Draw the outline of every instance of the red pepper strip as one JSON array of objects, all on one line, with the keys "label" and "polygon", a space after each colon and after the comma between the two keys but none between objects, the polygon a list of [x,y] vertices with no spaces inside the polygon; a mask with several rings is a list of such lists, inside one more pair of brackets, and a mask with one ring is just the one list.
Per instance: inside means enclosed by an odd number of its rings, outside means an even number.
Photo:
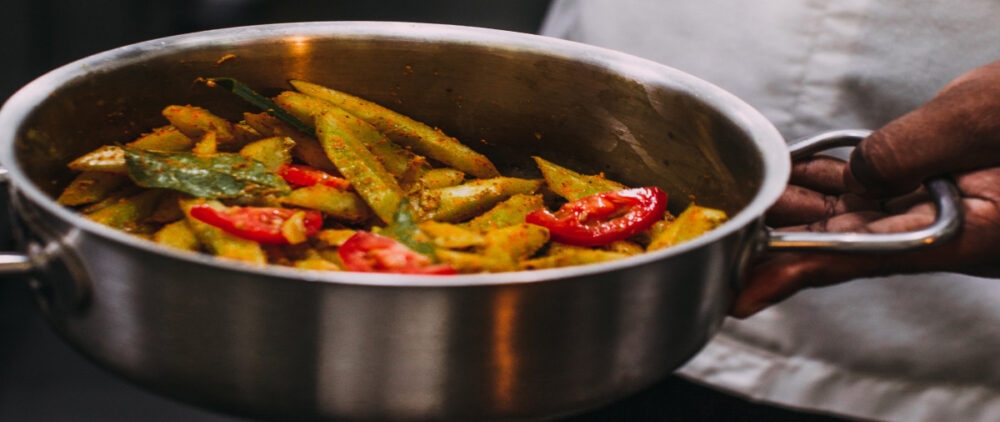
[{"label": "red pepper strip", "polygon": [[558,242],[578,246],[599,246],[630,237],[648,228],[664,216],[667,202],[667,193],[656,187],[644,187],[594,194],[565,204],[554,213],[542,208],[528,214],[524,220],[528,223],[546,227],[550,232],[551,239]]},{"label": "red pepper strip", "polygon": [[189,212],[192,217],[241,238],[271,245],[285,245],[290,243],[282,233],[282,225],[294,214],[298,212],[305,212],[304,223],[306,236],[314,235],[323,225],[322,215],[319,211],[269,207],[244,207],[236,206],[220,209],[204,204],[192,206]]},{"label": "red pepper strip", "polygon": [[333,187],[339,189],[347,189],[350,185],[349,180],[335,176],[313,167],[297,164],[282,165],[277,171],[277,174],[290,184],[298,186],[312,186],[317,184],[321,184]]},{"label": "red pepper strip", "polygon": [[399,273],[408,274],[425,274],[446,275],[457,274],[455,268],[448,264],[433,264],[429,258],[410,249],[401,243],[391,238],[364,231],[358,231],[344,242],[338,251],[339,256],[347,269],[351,271]]}]

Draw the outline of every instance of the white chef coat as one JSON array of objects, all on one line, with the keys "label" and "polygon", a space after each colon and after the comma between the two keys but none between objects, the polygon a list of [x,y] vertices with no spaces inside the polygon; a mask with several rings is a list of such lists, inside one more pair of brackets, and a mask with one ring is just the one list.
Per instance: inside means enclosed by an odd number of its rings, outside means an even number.
[{"label": "white chef coat", "polygon": [[[555,0],[541,33],[606,47],[648,58],[703,78],[742,98],[767,116],[790,141],[832,129],[877,128],[928,100],[946,83],[965,71],[1000,58],[1000,0],[757,0]],[[747,320],[727,320],[720,334],[678,372],[685,377],[759,401],[861,418],[915,421],[1000,420],[1000,281],[949,274],[925,274],[862,280],[804,292]]]}]

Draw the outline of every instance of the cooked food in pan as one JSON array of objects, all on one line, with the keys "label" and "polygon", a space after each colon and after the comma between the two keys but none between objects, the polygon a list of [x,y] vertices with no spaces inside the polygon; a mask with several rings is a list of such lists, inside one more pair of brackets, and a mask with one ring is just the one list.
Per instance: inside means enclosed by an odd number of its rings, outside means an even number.
[{"label": "cooked food in pan", "polygon": [[78,174],[57,199],[62,204],[76,209],[92,220],[168,246],[258,264],[275,264],[315,270],[435,274],[497,272],[569,266],[613,260],[689,240],[721,224],[727,217],[723,211],[692,204],[676,217],[667,211],[667,193],[655,186],[629,187],[601,175],[582,174],[540,157],[533,157],[542,177],[535,179],[502,176],[490,159],[435,128],[367,100],[324,86],[300,80],[289,81],[293,88],[271,98],[263,97],[234,79],[212,78],[205,83],[233,92],[259,108],[234,123],[195,105],[167,105],[163,110],[165,124],[124,145],[105,145],[74,160],[68,166]]}]

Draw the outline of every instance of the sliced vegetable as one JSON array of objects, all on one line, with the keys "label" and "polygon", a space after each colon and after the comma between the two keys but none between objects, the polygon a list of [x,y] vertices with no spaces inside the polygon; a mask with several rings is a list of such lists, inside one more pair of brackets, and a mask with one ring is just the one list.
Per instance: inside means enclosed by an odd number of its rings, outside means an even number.
[{"label": "sliced vegetable", "polygon": [[504,271],[517,271],[520,262],[533,255],[549,241],[549,232],[546,228],[532,224],[522,223],[488,231],[484,236],[486,243],[484,250],[484,255],[489,258],[492,263],[500,264],[488,269],[495,272]]},{"label": "sliced vegetable", "polygon": [[413,274],[432,274],[441,275],[456,274],[455,268],[448,264],[434,264],[429,257],[413,251],[394,239],[364,231],[358,231],[338,249],[338,253],[347,270],[366,272],[379,272]]},{"label": "sliced vegetable", "polygon": [[301,186],[305,187],[312,186],[319,184],[342,190],[346,189],[351,186],[348,180],[330,174],[324,171],[309,166],[298,164],[289,164],[281,166],[277,170],[277,174],[282,177],[285,181],[295,186]]},{"label": "sliced vegetable", "polygon": [[[436,256],[440,261],[451,265],[463,273],[516,271],[523,262],[545,246],[549,238],[548,230],[536,225],[521,223],[497,229],[490,230],[484,234],[460,229],[458,226],[430,221],[421,223],[421,227],[432,233],[435,242],[443,246],[436,251]],[[459,250],[445,249],[453,246]]]},{"label": "sliced vegetable", "polygon": [[133,184],[125,184],[124,186],[108,193],[106,197],[96,202],[84,205],[82,208],[78,208],[78,210],[81,214],[88,215],[96,212],[104,208],[114,205],[128,197],[142,192],[143,189]]},{"label": "sliced vegetable", "polygon": [[209,157],[219,152],[218,145],[218,135],[214,132],[207,132],[200,137],[192,148],[191,152],[198,156]]},{"label": "sliced vegetable", "polygon": [[469,221],[466,225],[471,229],[481,231],[486,231],[490,229],[501,228],[521,223],[525,221],[525,217],[530,213],[544,207],[543,197],[539,194],[530,195],[528,194],[516,194],[492,208]]},{"label": "sliced vegetable", "polygon": [[164,226],[154,234],[153,240],[158,243],[166,245],[179,249],[193,251],[198,250],[200,243],[194,232],[190,227],[184,218]]},{"label": "sliced vegetable", "polygon": [[189,197],[182,192],[170,190],[163,190],[163,194],[156,207],[150,215],[144,221],[155,224],[166,224],[185,218],[185,213],[181,208],[180,201]]},{"label": "sliced vegetable", "polygon": [[232,142],[236,137],[236,130],[233,124],[227,120],[212,113],[205,108],[188,105],[169,105],[161,112],[172,125],[191,139],[198,139],[209,132],[214,132],[217,136],[220,143]]},{"label": "sliced vegetable", "polygon": [[80,172],[89,171],[98,171],[122,174],[127,174],[127,169],[125,152],[122,147],[115,145],[106,145],[81,156],[69,163],[68,167],[72,170]]},{"label": "sliced vegetable", "polygon": [[485,238],[481,233],[452,224],[433,221],[426,221],[419,224],[419,229],[430,237],[434,245],[442,248],[455,249],[463,249],[473,247],[477,247],[485,245]]},{"label": "sliced vegetable", "polygon": [[268,262],[267,257],[260,243],[233,235],[219,228],[201,221],[191,216],[190,211],[193,207],[206,206],[224,210],[224,205],[217,201],[200,199],[184,200],[179,203],[187,215],[186,220],[189,226],[201,245],[215,256],[237,260],[262,265]]},{"label": "sliced vegetable", "polygon": [[646,229],[662,218],[666,210],[667,194],[655,186],[594,194],[565,204],[555,214],[545,209],[538,210],[527,215],[526,222],[548,228],[553,240],[577,246],[598,246],[625,239]]},{"label": "sliced vegetable", "polygon": [[419,189],[432,189],[458,185],[464,181],[465,174],[458,170],[450,168],[438,168],[428,170],[421,174],[415,187]]},{"label": "sliced vegetable", "polygon": [[348,111],[371,124],[398,144],[411,148],[416,152],[441,162],[451,167],[480,178],[489,178],[499,176],[499,172],[488,158],[437,129],[380,105],[355,96],[319,85],[299,80],[289,81],[297,90],[308,95],[325,100]]},{"label": "sliced vegetable", "polygon": [[652,238],[647,250],[653,250],[660,249],[693,239],[719,226],[727,220],[727,214],[721,210],[696,205],[692,203],[672,221]]},{"label": "sliced vegetable", "polygon": [[584,175],[553,163],[536,156],[533,158],[541,171],[550,190],[569,201],[573,201],[593,194],[626,189],[622,184],[606,178],[602,175]]},{"label": "sliced vegetable", "polygon": [[188,150],[193,146],[195,141],[184,134],[174,126],[169,125],[157,128],[135,140],[126,144],[126,146],[139,149],[165,151],[184,151]]},{"label": "sliced vegetable", "polygon": [[254,241],[262,244],[281,245],[300,243],[322,227],[322,214],[316,211],[269,207],[243,207],[239,206],[227,207],[222,209],[204,204],[192,206],[188,211],[190,216],[202,222],[221,229],[226,232],[241,238]]},{"label": "sliced vegetable", "polygon": [[281,136],[291,138],[295,143],[292,153],[295,158],[308,165],[327,172],[336,172],[336,168],[326,155],[319,142],[314,135],[308,135],[296,129],[292,126],[267,113],[244,113],[244,119],[246,123],[264,136]]},{"label": "sliced vegetable", "polygon": [[356,233],[356,230],[346,229],[322,229],[316,233],[313,237],[319,246],[327,248],[338,247],[342,245],[348,239]]},{"label": "sliced vegetable", "polygon": [[296,207],[320,211],[333,218],[347,222],[361,222],[371,217],[372,213],[369,207],[359,195],[354,192],[344,190],[322,184],[295,189],[287,195],[278,198],[279,203]]},{"label": "sliced vegetable", "polygon": [[332,113],[336,115],[342,130],[349,132],[378,158],[387,171],[399,178],[405,178],[409,173],[416,172],[426,165],[426,158],[415,154],[411,151],[393,142],[369,123],[359,118],[348,111],[323,100],[300,93],[291,91],[286,91],[278,95],[274,100],[278,105],[285,108],[295,117],[312,123],[315,117],[327,113]]},{"label": "sliced vegetable", "polygon": [[627,240],[618,240],[603,246],[603,249],[608,251],[622,253],[628,255],[636,255],[645,252],[645,248],[640,244]]},{"label": "sliced vegetable", "polygon": [[57,199],[58,203],[69,206],[76,206],[88,204],[100,201],[108,197],[109,194],[121,186],[129,179],[121,174],[96,171],[86,171],[77,175],[63,191]]},{"label": "sliced vegetable", "polygon": [[458,185],[422,191],[419,197],[419,211],[423,220],[431,219],[444,222],[460,222],[470,219],[491,208],[514,195],[521,194],[531,194],[537,191],[542,185],[542,181],[507,177],[496,177],[489,179],[477,179]]},{"label": "sliced vegetable", "polygon": [[339,271],[342,269],[335,263],[325,258],[318,253],[314,252],[308,254],[306,258],[295,261],[292,265],[293,267],[306,270],[327,271]]},{"label": "sliced vegetable", "polygon": [[146,190],[137,194],[122,198],[100,209],[86,215],[89,219],[111,227],[129,232],[147,232],[142,220],[153,213],[159,201],[165,192],[161,190]]},{"label": "sliced vegetable", "polygon": [[366,148],[351,131],[344,126],[343,113],[329,112],[315,117],[318,137],[327,155],[339,170],[383,222],[390,223],[404,198],[404,193],[398,183],[371,151]]},{"label": "sliced vegetable", "polygon": [[452,266],[457,271],[464,274],[485,272],[488,268],[494,268],[497,266],[491,262],[489,258],[482,254],[471,252],[456,251],[448,249],[438,249],[434,256],[441,262]]},{"label": "sliced vegetable", "polygon": [[291,138],[285,137],[269,137],[248,143],[240,149],[239,154],[245,157],[264,164],[268,170],[273,172],[279,169],[283,166],[290,164],[292,160],[291,149],[295,146],[295,142]]},{"label": "sliced vegetable", "polygon": [[554,268],[597,263],[625,258],[629,256],[628,254],[613,251],[609,251],[598,249],[576,248],[570,249],[563,249],[555,253],[521,262],[519,269],[525,270]]}]

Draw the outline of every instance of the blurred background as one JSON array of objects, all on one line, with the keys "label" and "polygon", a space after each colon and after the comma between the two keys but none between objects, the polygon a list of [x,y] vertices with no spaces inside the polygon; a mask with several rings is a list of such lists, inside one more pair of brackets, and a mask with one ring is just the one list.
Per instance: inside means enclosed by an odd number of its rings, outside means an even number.
[{"label": "blurred background", "polygon": [[[440,0],[409,1],[395,0],[300,0],[292,3],[267,0],[178,0],[170,1],[86,0],[0,0],[0,64],[0,100],[5,100],[20,87],[49,70],[91,54],[127,44],[175,34],[239,25],[322,20],[382,20],[427,22],[476,26],[535,33],[542,22],[550,0],[514,0],[496,1]],[[0,278],[0,421],[235,421],[239,420],[171,401],[135,387],[98,368],[57,339],[37,314],[26,283]],[[699,420],[756,421],[829,421],[834,419],[755,404],[673,377],[633,397],[579,417],[577,421],[625,420],[630,421]]]},{"label": "blurred background", "polygon": [[1,0],[0,16],[0,58],[0,98],[6,99],[18,88],[50,69],[97,52],[132,43],[175,34],[240,25],[325,20],[380,20],[426,22],[477,26],[525,32],[537,32],[550,0],[515,0],[493,1],[432,0],[414,1],[392,0],[365,1],[319,0],[301,0],[293,2],[268,0],[174,0],[170,1],[96,0],[79,1],[61,0]]}]

